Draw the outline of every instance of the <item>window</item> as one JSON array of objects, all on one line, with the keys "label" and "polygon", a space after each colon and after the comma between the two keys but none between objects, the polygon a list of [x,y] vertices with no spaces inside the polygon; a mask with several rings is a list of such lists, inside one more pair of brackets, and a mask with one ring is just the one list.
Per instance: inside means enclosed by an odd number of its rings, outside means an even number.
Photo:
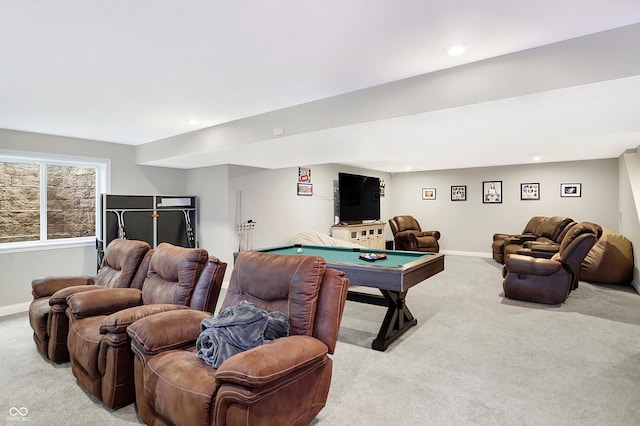
[{"label": "window", "polygon": [[108,160],[89,159],[55,156],[40,157],[17,155],[5,155],[0,151],[0,246],[21,246],[52,241],[62,241],[95,239],[99,195],[106,190],[106,177],[109,165]]}]

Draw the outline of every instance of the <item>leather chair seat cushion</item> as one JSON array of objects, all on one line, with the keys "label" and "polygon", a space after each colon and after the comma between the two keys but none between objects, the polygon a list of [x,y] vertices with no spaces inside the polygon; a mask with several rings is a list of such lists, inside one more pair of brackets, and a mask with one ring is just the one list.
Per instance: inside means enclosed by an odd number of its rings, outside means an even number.
[{"label": "leather chair seat cushion", "polygon": [[106,316],[100,315],[98,316],[90,317],[75,321],[70,324],[68,343],[69,352],[73,354],[77,364],[80,367],[93,378],[98,379],[102,377],[99,367],[99,357],[100,345],[104,336],[99,332],[101,323]]},{"label": "leather chair seat cushion", "polygon": [[32,301],[29,310],[29,319],[31,327],[38,338],[42,340],[47,338],[47,322],[50,311],[49,298],[40,298]]},{"label": "leather chair seat cushion", "polygon": [[634,262],[632,244],[624,235],[617,234],[605,229],[601,237],[587,255],[582,263],[579,275],[581,280],[602,284],[610,284],[629,285],[633,278],[633,272]]},{"label": "leather chair seat cushion", "polygon": [[212,412],[218,386],[215,379],[215,370],[196,357],[194,352],[182,350],[174,350],[159,354],[149,359],[144,371],[144,397],[147,404],[163,417],[175,424],[196,425],[211,424],[212,420],[208,417]]}]

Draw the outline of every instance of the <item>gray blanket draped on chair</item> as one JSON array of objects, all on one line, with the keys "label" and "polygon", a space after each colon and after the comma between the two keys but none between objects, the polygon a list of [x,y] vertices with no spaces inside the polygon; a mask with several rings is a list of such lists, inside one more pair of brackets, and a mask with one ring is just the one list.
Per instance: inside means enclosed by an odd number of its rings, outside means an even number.
[{"label": "gray blanket draped on chair", "polygon": [[245,300],[237,304],[223,309],[218,315],[206,318],[201,323],[201,332],[196,342],[197,357],[216,369],[228,358],[238,353],[258,346],[276,338],[288,336],[289,332],[288,316],[282,312],[261,310]]}]

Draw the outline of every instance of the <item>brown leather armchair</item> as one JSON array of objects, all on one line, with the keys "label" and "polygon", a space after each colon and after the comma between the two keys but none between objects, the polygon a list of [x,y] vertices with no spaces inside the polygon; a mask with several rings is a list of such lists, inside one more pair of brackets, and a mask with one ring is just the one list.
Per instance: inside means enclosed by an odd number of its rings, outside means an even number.
[{"label": "brown leather armchair", "polygon": [[405,215],[403,216],[396,216],[389,220],[390,227],[394,236],[396,250],[402,250],[439,253],[439,245],[438,241],[441,235],[439,231],[422,231],[418,222],[414,217]]},{"label": "brown leather armchair", "polygon": [[580,267],[582,261],[601,235],[602,231],[601,226],[587,222],[581,222],[570,229],[561,242],[559,251],[549,259],[513,254],[507,257],[503,271],[503,286],[505,297],[512,299],[548,304],[559,304],[565,302],[570,292],[577,287]]},{"label": "brown leather armchair", "polygon": [[349,283],[343,272],[327,268],[323,258],[315,256],[278,255],[244,251],[238,255],[222,310],[246,299],[260,309],[281,311],[289,316],[290,335],[229,357],[216,370],[196,356],[195,342],[200,333],[200,324],[207,314],[189,310],[162,313],[136,321],[128,329],[135,357],[136,402],[139,415],[146,424],[217,425],[305,425],[310,423],[326,404],[332,373],[332,360],[328,355],[334,353]]},{"label": "brown leather armchair", "polygon": [[89,276],[50,276],[36,279],[32,281],[32,293],[34,298],[29,307],[29,321],[34,332],[33,338],[40,353],[51,361],[58,363],[68,361],[69,357],[67,346],[68,325],[66,297],[73,293],[97,290],[104,288],[125,288],[129,287],[140,288],[144,279],[148,265],[149,257],[144,258],[151,252],[149,243],[134,240],[114,239],[107,247],[100,268],[95,277]]},{"label": "brown leather armchair", "polygon": [[68,342],[72,372],[81,386],[112,408],[134,402],[133,356],[126,328],[138,319],[161,312],[188,308],[211,312],[215,309],[227,264],[208,254],[206,250],[179,247],[162,242],[154,251],[151,257],[147,275],[140,289],[130,288],[110,289],[72,294],[67,297],[67,314],[70,319]]}]

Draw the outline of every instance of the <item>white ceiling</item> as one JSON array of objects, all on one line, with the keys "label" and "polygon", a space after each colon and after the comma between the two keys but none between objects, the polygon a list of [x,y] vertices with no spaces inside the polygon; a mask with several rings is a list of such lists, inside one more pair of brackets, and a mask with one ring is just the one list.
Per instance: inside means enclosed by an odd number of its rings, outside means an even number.
[{"label": "white ceiling", "polygon": [[[282,0],[151,0],[94,2],[63,0],[0,1],[0,128],[28,131],[133,145],[140,145],[281,109],[567,40],[640,22],[639,0],[546,0],[530,1],[478,0],[326,0],[322,1]],[[595,81],[417,113],[319,129],[292,135],[266,138],[258,143],[234,144],[205,153],[200,149],[146,163],[187,168],[226,163],[263,167],[283,167],[334,162],[392,172],[524,163],[539,155],[544,162],[613,157],[640,144],[640,71],[629,74],[628,64],[601,62],[602,74]],[[634,65],[638,63],[640,39],[622,40]],[[467,53],[455,58],[445,53],[452,44],[465,44]],[[615,73],[627,64],[626,74]],[[553,61],[545,63],[554,74]]]}]

